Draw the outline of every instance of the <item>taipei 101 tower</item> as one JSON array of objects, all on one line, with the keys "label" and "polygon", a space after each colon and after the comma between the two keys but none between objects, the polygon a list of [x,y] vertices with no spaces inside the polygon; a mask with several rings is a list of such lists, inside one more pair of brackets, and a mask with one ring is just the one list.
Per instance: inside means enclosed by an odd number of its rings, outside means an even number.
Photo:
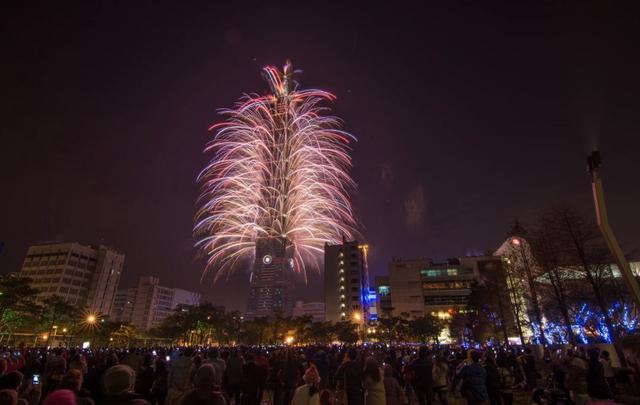
[{"label": "taipei 101 tower", "polygon": [[270,87],[269,93],[244,95],[232,109],[221,110],[224,120],[210,127],[216,134],[205,150],[215,155],[198,177],[201,187],[194,229],[198,247],[207,258],[206,271],[212,272],[216,281],[223,275],[228,276],[250,262],[251,270],[246,318],[270,316],[276,313],[291,314],[293,280],[295,272],[305,277],[308,270],[322,271],[324,245],[338,243],[344,238],[353,238],[357,233],[349,194],[355,185],[349,174],[351,166],[350,144],[356,138],[340,129],[341,119],[328,114],[327,103],[335,100],[334,94],[318,89],[300,89],[294,78],[293,64],[288,60],[282,70],[272,66],[265,67],[262,72]]},{"label": "taipei 101 tower", "polygon": [[293,248],[286,238],[276,238],[261,238],[256,240],[256,256],[250,281],[248,303],[246,315],[246,319],[252,319],[256,317],[271,316],[277,311],[281,311],[285,315],[291,315],[292,305],[291,291],[293,284]]}]

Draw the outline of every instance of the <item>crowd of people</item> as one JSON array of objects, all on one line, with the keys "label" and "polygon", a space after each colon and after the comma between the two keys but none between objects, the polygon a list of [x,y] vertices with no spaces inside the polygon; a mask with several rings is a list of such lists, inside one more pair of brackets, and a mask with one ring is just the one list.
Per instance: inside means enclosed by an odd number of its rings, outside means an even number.
[{"label": "crowd of people", "polygon": [[612,400],[618,388],[609,352],[596,349],[546,350],[536,357],[530,348],[488,347],[473,349],[371,344],[362,346],[249,347],[102,349],[5,349],[0,358],[0,404],[59,405],[75,404],[148,405],[420,405],[464,403],[468,404],[513,405],[525,393],[527,403],[586,404],[595,401]]}]

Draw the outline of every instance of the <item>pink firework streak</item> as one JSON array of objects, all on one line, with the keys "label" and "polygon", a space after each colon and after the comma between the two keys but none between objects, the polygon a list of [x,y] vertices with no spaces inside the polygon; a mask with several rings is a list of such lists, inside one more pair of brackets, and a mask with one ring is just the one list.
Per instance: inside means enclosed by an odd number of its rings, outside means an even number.
[{"label": "pink firework streak", "polygon": [[283,73],[273,67],[264,68],[263,73],[273,92],[266,96],[246,95],[237,102],[235,109],[224,109],[219,113],[226,118],[209,129],[216,134],[204,150],[215,155],[198,177],[201,188],[194,232],[198,241],[196,245],[208,258],[206,271],[214,271],[216,280],[222,275],[232,273],[243,259],[254,257],[255,239],[265,237],[286,237],[294,248],[294,269],[306,275],[306,268],[321,269],[324,243],[336,243],[356,236],[357,232],[349,196],[355,185],[348,172],[351,167],[349,143],[356,138],[340,129],[340,119],[326,114],[330,111],[323,102],[335,100],[335,95],[321,90],[298,90],[292,81],[292,65],[288,61]]}]

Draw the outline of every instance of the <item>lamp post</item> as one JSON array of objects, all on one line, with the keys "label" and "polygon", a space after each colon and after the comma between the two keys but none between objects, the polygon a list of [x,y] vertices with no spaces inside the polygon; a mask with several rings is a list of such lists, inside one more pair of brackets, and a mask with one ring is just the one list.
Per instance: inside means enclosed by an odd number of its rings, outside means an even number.
[{"label": "lamp post", "polygon": [[635,301],[636,307],[640,308],[640,288],[637,281],[634,276],[609,223],[605,202],[604,193],[599,171],[600,166],[602,162],[600,152],[596,150],[587,158],[588,170],[592,177],[592,188],[596,215],[597,223],[611,253],[628,288],[632,298]]},{"label": "lamp post", "polygon": [[357,326],[357,333],[359,338],[361,338],[361,339],[364,344],[364,329],[362,326],[362,315],[357,311],[356,310],[353,314],[353,319]]}]

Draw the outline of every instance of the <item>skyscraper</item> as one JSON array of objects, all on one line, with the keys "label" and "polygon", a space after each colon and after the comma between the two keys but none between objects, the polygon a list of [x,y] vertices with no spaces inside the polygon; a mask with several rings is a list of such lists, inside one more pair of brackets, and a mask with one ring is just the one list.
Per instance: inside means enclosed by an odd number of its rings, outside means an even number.
[{"label": "skyscraper", "polygon": [[291,294],[293,286],[293,247],[285,237],[267,237],[257,239],[255,260],[250,282],[247,311],[245,317],[249,319],[265,316],[272,316],[276,311],[280,311],[285,315],[291,315],[293,302]]},{"label": "skyscraper", "polygon": [[368,246],[357,241],[345,241],[341,244],[333,245],[325,244],[324,285],[325,313],[325,321],[337,321],[354,320],[358,322],[362,320],[367,320],[369,315],[368,304],[369,285],[367,260]]},{"label": "skyscraper", "polygon": [[89,246],[76,243],[63,243],[53,242],[33,245],[29,247],[19,275],[32,279],[32,287],[38,291],[38,298],[43,299],[56,295],[73,305],[85,306],[93,312],[104,314],[110,313],[114,298],[123,268],[124,260],[124,255],[104,245],[94,246]]}]

